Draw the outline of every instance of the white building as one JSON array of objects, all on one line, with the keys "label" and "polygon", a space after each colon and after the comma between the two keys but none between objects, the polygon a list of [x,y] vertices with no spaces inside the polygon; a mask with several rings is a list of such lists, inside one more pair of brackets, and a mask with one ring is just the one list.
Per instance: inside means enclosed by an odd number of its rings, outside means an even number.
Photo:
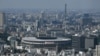
[{"label": "white building", "polygon": [[75,50],[73,49],[71,50],[62,50],[60,54],[63,56],[75,56]]},{"label": "white building", "polygon": [[100,56],[100,45],[97,45],[95,50],[94,51],[94,55],[92,56]]},{"label": "white building", "polygon": [[50,51],[48,51],[48,55],[46,56],[56,56],[56,51],[52,50]]}]

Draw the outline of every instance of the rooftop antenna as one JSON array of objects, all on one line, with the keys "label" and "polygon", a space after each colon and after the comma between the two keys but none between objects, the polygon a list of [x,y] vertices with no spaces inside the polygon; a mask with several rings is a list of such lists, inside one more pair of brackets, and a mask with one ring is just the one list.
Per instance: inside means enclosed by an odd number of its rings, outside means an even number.
[{"label": "rooftop antenna", "polygon": [[67,9],[66,11],[67,7],[67,4],[65,2],[65,20],[67,15]]},{"label": "rooftop antenna", "polygon": [[67,16],[67,4],[65,2],[65,20]]}]

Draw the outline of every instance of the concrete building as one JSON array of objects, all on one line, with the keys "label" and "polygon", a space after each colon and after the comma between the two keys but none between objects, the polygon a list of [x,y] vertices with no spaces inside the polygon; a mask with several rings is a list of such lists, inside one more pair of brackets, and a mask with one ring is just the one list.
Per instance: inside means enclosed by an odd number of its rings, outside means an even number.
[{"label": "concrete building", "polygon": [[79,52],[80,50],[84,50],[84,47],[85,43],[84,45],[85,39],[86,38],[78,34],[76,34],[72,36],[72,48],[75,49],[76,52]]},{"label": "concrete building", "polygon": [[93,56],[100,56],[100,45],[97,45],[95,49],[94,48],[94,52]]},{"label": "concrete building", "polygon": [[[53,56],[53,55],[57,55],[55,54],[58,53],[63,49],[67,49],[68,48],[71,41],[71,39],[67,38],[63,38],[57,37],[59,38],[52,37],[48,36],[50,37],[36,37],[38,38],[34,37],[28,37],[22,38],[22,42],[23,46],[30,48],[28,49],[34,49],[42,51],[43,49],[45,53],[46,51],[44,50],[46,50],[50,51],[48,52],[48,56],[51,56],[50,53],[51,54],[51,53],[53,54],[52,55]],[[54,54],[52,52],[54,52],[56,53]],[[42,54],[43,54],[43,53],[42,52]]]},{"label": "concrete building", "polygon": [[89,49],[90,48],[95,48],[96,43],[95,45],[96,38],[91,36],[87,36],[79,35],[80,34],[72,36],[72,48],[74,48],[76,52],[79,51],[84,51]]},{"label": "concrete building", "polygon": [[0,12],[0,32],[3,32],[4,30],[4,13]]},{"label": "concrete building", "polygon": [[92,23],[92,19],[88,13],[87,13],[83,15],[82,21],[83,25],[91,25]]},{"label": "concrete building", "polygon": [[94,48],[95,44],[95,42],[94,44],[95,39],[90,37],[91,38],[85,38],[85,49],[92,48]]},{"label": "concrete building", "polygon": [[62,50],[61,53],[62,56],[75,56],[75,50],[74,49],[70,49],[68,50]]}]

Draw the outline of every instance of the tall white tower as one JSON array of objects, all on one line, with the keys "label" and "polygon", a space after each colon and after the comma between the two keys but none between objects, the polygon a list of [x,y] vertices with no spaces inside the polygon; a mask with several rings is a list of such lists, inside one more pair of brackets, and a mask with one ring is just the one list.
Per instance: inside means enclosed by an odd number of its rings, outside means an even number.
[{"label": "tall white tower", "polygon": [[67,4],[65,2],[65,16],[64,14],[65,18],[66,20],[67,14]]}]

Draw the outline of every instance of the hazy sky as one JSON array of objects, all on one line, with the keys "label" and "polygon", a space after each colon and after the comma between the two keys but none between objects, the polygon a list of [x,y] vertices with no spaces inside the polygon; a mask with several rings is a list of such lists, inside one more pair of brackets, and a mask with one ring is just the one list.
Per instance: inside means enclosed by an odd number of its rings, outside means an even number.
[{"label": "hazy sky", "polygon": [[23,9],[25,8],[26,9],[64,9],[64,4],[67,3],[69,9],[100,9],[100,0],[0,0],[0,9],[11,8],[15,8],[20,9],[18,8]]}]

